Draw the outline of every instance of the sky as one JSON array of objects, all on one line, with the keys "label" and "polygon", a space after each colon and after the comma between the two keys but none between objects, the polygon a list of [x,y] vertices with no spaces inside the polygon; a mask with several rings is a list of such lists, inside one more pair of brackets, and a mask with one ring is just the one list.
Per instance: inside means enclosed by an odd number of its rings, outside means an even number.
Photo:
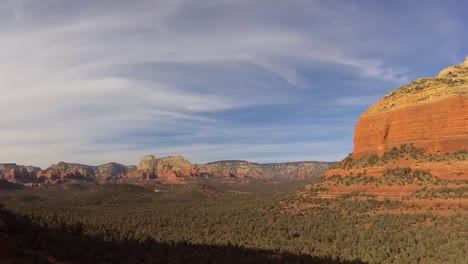
[{"label": "sky", "polygon": [[113,161],[125,164],[137,164],[145,155],[152,154],[156,156],[182,155],[193,162],[201,163],[218,160],[237,159],[259,162],[279,162],[308,160],[331,161],[341,160],[353,150],[354,127],[360,115],[380,98],[402,85],[422,77],[435,76],[442,68],[463,62],[468,54],[468,16],[464,13],[468,8],[467,1],[400,1],[224,0],[156,0],[152,1],[92,0],[0,0],[0,161],[45,167],[60,161],[97,165]]}]

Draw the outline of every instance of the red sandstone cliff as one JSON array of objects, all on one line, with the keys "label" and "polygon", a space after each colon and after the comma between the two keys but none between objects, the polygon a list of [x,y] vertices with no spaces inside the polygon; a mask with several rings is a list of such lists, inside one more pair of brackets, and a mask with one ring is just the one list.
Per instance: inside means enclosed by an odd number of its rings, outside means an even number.
[{"label": "red sandstone cliff", "polygon": [[441,71],[437,77],[421,79],[393,91],[363,113],[356,125],[353,154],[324,173],[325,177],[315,184],[309,185],[302,194],[309,195],[314,192],[319,198],[332,198],[351,193],[356,193],[374,196],[380,199],[387,198],[406,201],[405,203],[414,204],[439,197],[437,201],[454,207],[468,205],[468,200],[442,196],[431,193],[443,188],[450,190],[467,188],[468,170],[468,58],[463,64],[450,67]]},{"label": "red sandstone cliff", "polygon": [[425,149],[427,154],[440,154],[468,149],[468,57],[465,62],[459,65],[452,66],[441,71],[437,77],[420,79],[410,84],[393,91],[363,113],[356,126],[354,144],[353,158],[358,159],[371,154],[376,154],[381,157],[386,151],[406,143],[413,143],[416,147]]}]

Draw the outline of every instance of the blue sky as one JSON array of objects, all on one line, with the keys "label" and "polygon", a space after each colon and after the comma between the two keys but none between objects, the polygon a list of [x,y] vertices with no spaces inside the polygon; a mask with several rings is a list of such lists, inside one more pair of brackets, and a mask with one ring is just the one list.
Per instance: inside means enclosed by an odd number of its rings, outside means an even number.
[{"label": "blue sky", "polygon": [[256,0],[242,1],[188,0],[134,1],[2,0],[0,4],[0,147],[0,161],[47,166],[62,160],[96,165],[111,161],[135,165],[144,155],[151,154],[158,156],[183,155],[193,162],[204,162],[226,159],[243,159],[260,162],[315,160],[333,161],[341,159],[352,151],[354,126],[362,112],[390,91],[417,78],[435,76],[442,68],[463,62],[467,54],[467,4],[463,1],[386,1],[310,1],[306,0],[270,1]]}]

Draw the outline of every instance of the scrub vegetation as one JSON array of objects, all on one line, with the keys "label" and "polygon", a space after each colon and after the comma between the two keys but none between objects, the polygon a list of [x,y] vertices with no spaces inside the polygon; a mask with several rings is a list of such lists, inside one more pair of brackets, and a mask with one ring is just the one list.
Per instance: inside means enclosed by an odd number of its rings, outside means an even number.
[{"label": "scrub vegetation", "polygon": [[[313,190],[307,190],[309,195],[303,195],[306,190],[298,183],[240,185],[228,186],[206,182],[192,185],[142,185],[116,184],[112,185],[76,184],[69,185],[67,189],[13,189],[0,192],[0,198],[6,207],[0,211],[0,218],[7,225],[10,237],[18,256],[27,252],[37,252],[37,261],[48,256],[71,263],[461,263],[468,258],[468,221],[467,208],[462,207],[454,209],[452,214],[444,216],[433,214],[429,208],[406,205],[400,201],[378,200],[373,196],[350,193],[334,199],[321,199],[311,194]],[[452,194],[450,190],[440,189],[434,195],[465,197],[465,190],[459,190]],[[425,173],[413,174],[407,181],[411,181],[419,176],[426,180]],[[414,196],[429,195],[425,192]]]}]

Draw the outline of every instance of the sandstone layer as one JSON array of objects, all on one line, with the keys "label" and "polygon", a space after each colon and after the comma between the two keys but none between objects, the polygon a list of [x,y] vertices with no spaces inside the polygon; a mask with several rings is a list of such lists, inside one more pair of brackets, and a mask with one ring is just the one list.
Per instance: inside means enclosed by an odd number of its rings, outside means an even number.
[{"label": "sandstone layer", "polygon": [[464,63],[446,68],[440,72],[436,78],[423,78],[393,91],[363,113],[356,126],[354,141],[353,159],[358,159],[373,154],[381,156],[388,150],[406,143],[411,143],[419,148],[423,148],[429,154],[441,154],[468,149],[468,58]]}]

